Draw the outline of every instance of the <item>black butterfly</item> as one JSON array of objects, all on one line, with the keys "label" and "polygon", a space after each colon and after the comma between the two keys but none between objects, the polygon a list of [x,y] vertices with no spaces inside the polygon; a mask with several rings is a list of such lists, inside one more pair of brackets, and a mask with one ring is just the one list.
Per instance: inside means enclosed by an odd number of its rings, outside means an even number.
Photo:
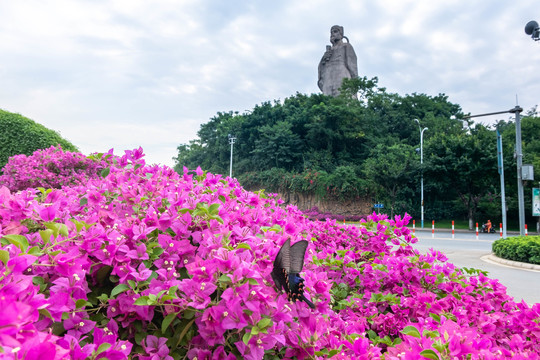
[{"label": "black butterfly", "polygon": [[299,276],[299,274],[302,270],[303,267],[305,254],[308,244],[307,240],[302,240],[291,246],[290,243],[290,239],[288,239],[281,248],[274,261],[274,266],[271,274],[278,290],[284,289],[288,296],[289,301],[294,301],[301,300],[307,303],[313,310],[316,306],[304,296],[304,279]]}]

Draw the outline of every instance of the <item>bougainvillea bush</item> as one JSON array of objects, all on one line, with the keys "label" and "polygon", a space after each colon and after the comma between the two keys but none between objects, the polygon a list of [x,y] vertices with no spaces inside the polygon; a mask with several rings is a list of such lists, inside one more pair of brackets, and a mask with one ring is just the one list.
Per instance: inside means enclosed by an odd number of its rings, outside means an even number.
[{"label": "bougainvillea bush", "polygon": [[[6,187],[0,188],[0,359],[209,359],[505,359],[539,359],[540,345],[540,304],[515,303],[502,285],[480,273],[466,274],[448,262],[443,254],[433,251],[423,256],[413,249],[414,238],[406,227],[408,216],[391,219],[374,214],[357,226],[345,226],[334,221],[312,222],[293,207],[283,208],[277,197],[245,191],[235,180],[199,170],[178,174],[166,167],[146,166],[141,148],[105,159],[110,165],[85,182],[56,189],[30,188],[14,193]],[[275,255],[287,238],[293,243],[304,239],[309,242],[304,270],[306,296],[317,306],[312,310],[304,302],[290,303],[285,294],[277,292],[270,275]]]},{"label": "bougainvillea bush", "polygon": [[63,186],[85,184],[90,178],[98,178],[101,171],[107,168],[107,162],[112,156],[112,154],[108,154],[102,158],[87,157],[82,154],[63,150],[61,146],[55,147],[53,146],[45,150],[38,150],[29,156],[22,154],[10,157],[8,162],[2,169],[0,180],[0,186],[5,186],[12,191],[17,191],[26,189],[31,187],[60,188]]}]

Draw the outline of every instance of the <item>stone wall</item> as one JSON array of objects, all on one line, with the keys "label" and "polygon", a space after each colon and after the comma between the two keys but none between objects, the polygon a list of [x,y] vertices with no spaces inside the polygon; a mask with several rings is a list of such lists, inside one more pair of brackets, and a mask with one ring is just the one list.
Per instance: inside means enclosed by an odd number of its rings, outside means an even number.
[{"label": "stone wall", "polygon": [[372,203],[370,199],[363,198],[357,199],[351,199],[342,201],[332,200],[319,200],[315,194],[295,193],[288,192],[284,194],[282,193],[279,194],[285,203],[285,205],[289,205],[289,204],[297,206],[302,211],[308,210],[316,206],[319,210],[320,213],[329,212],[333,214],[346,216],[357,215],[365,215],[373,212]]}]

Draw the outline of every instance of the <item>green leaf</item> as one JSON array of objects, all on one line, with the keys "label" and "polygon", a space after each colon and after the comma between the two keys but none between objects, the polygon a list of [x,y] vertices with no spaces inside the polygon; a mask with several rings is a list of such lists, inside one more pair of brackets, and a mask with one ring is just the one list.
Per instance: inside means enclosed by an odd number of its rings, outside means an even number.
[{"label": "green leaf", "polygon": [[64,224],[58,224],[59,232],[59,233],[65,237],[68,237],[69,235],[68,227]]},{"label": "green leaf", "polygon": [[75,226],[77,233],[79,233],[82,229],[84,226],[83,222],[79,221],[75,219],[69,219]]},{"label": "green leaf", "polygon": [[39,276],[34,276],[32,280],[32,283],[35,285],[41,285],[45,284],[45,281],[43,277]]},{"label": "green leaf", "polygon": [[431,331],[431,330],[424,329],[422,334],[423,334],[424,337],[426,337],[434,339],[440,337],[440,333],[436,330]]},{"label": "green leaf", "polygon": [[3,236],[2,240],[5,239],[10,243],[18,247],[22,252],[26,252],[27,249],[29,245],[27,238],[25,236],[12,234],[8,234]]},{"label": "green leaf", "polygon": [[169,295],[174,296],[175,296],[178,289],[178,287],[179,286],[175,285],[171,287],[170,286],[168,293]]},{"label": "green leaf", "polygon": [[115,297],[117,295],[130,289],[130,287],[126,284],[118,284],[111,292],[111,297]]},{"label": "green leaf", "polygon": [[109,343],[102,343],[98,348],[96,352],[96,355],[98,355],[107,350],[113,345]]},{"label": "green leaf", "polygon": [[89,306],[93,305],[84,299],[79,299],[75,302],[76,308],[77,309],[79,309],[83,307],[84,306]]},{"label": "green leaf", "polygon": [[220,282],[229,283],[232,283],[232,280],[228,275],[224,274],[222,275],[218,278],[219,283]]},{"label": "green leaf", "polygon": [[145,306],[150,305],[149,297],[147,296],[140,296],[134,303],[134,305],[138,305]]},{"label": "green leaf", "polygon": [[177,348],[179,344],[180,345],[181,342],[184,337],[187,333],[190,328],[193,324],[195,320],[196,319],[192,319],[184,328],[180,334],[179,338],[177,342]]},{"label": "green leaf", "polygon": [[434,350],[428,349],[420,352],[420,355],[425,357],[429,359],[436,360],[440,360],[439,356],[437,354]]},{"label": "green leaf", "polygon": [[36,256],[40,256],[44,253],[41,252],[41,248],[37,247],[39,246],[35,246],[28,249],[27,254]]},{"label": "green leaf", "polygon": [[257,323],[257,327],[260,329],[264,329],[268,327],[272,322],[273,321],[269,318],[263,318]]},{"label": "green leaf", "polygon": [[328,357],[326,356],[330,353],[329,352],[325,347],[324,349],[319,351],[315,351],[314,354],[317,356],[325,356],[326,359]]},{"label": "green leaf", "polygon": [[327,358],[330,358],[336,355],[341,352],[341,348],[342,350],[343,345],[339,345],[341,346],[337,349],[334,349],[330,351]]},{"label": "green leaf", "polygon": [[439,323],[440,323],[440,315],[434,313],[430,313],[429,316]]},{"label": "green leaf", "polygon": [[249,340],[251,339],[252,335],[253,334],[249,333],[246,332],[243,336],[242,341],[243,339],[244,344],[248,345]]},{"label": "green leaf", "polygon": [[109,299],[108,295],[105,293],[102,294],[97,297],[97,299],[104,303],[108,301]]},{"label": "green leaf", "polygon": [[245,243],[241,243],[237,245],[237,248],[240,249],[246,249],[251,250],[251,248],[249,244]]},{"label": "green leaf", "polygon": [[208,210],[208,211],[210,215],[217,215],[219,213],[219,209],[220,205],[221,204],[215,203],[211,205],[210,206]]},{"label": "green leaf", "polygon": [[188,319],[192,319],[196,313],[196,311],[191,309],[186,309],[183,314],[183,318]]},{"label": "green leaf", "polygon": [[110,167],[106,167],[108,168],[104,168],[101,172],[101,177],[105,178],[106,177],[109,175],[110,171]]},{"label": "green leaf", "polygon": [[47,228],[48,229],[52,231],[55,238],[58,236],[59,232],[58,224],[51,222],[45,222],[44,224]]},{"label": "green leaf", "polygon": [[51,229],[47,229],[43,230],[40,230],[39,232],[41,239],[42,237],[43,242],[45,245],[48,244],[52,237],[54,233],[53,232]]},{"label": "green leaf", "polygon": [[169,314],[163,319],[161,327],[161,332],[164,333],[166,333],[165,332],[173,320],[177,317],[178,313],[172,313],[170,314]]},{"label": "green leaf", "polygon": [[411,336],[418,338],[422,338],[421,337],[420,333],[416,327],[412,326],[407,326],[400,332],[406,335]]},{"label": "green leaf", "polygon": [[44,317],[48,318],[52,320],[54,320],[52,316],[48,310],[44,308],[38,310],[38,313]]},{"label": "green leaf", "polygon": [[9,252],[6,250],[0,250],[0,262],[1,260],[4,264],[4,266],[7,266],[7,262],[9,261]]}]

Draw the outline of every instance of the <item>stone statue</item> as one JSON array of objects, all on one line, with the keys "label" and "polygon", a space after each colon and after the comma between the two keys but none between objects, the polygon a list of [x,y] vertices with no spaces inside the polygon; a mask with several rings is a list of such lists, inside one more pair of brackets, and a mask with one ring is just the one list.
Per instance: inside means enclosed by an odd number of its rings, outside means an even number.
[{"label": "stone statue", "polygon": [[[357,59],[354,49],[350,44],[348,38],[344,36],[344,31],[342,26],[334,25],[331,29],[331,33],[330,40],[333,46],[327,45],[326,50],[318,66],[318,85],[321,91],[326,95],[337,96],[340,88],[342,84],[343,78],[355,78],[358,76]],[[347,41],[345,44],[343,41],[344,37]]]}]

